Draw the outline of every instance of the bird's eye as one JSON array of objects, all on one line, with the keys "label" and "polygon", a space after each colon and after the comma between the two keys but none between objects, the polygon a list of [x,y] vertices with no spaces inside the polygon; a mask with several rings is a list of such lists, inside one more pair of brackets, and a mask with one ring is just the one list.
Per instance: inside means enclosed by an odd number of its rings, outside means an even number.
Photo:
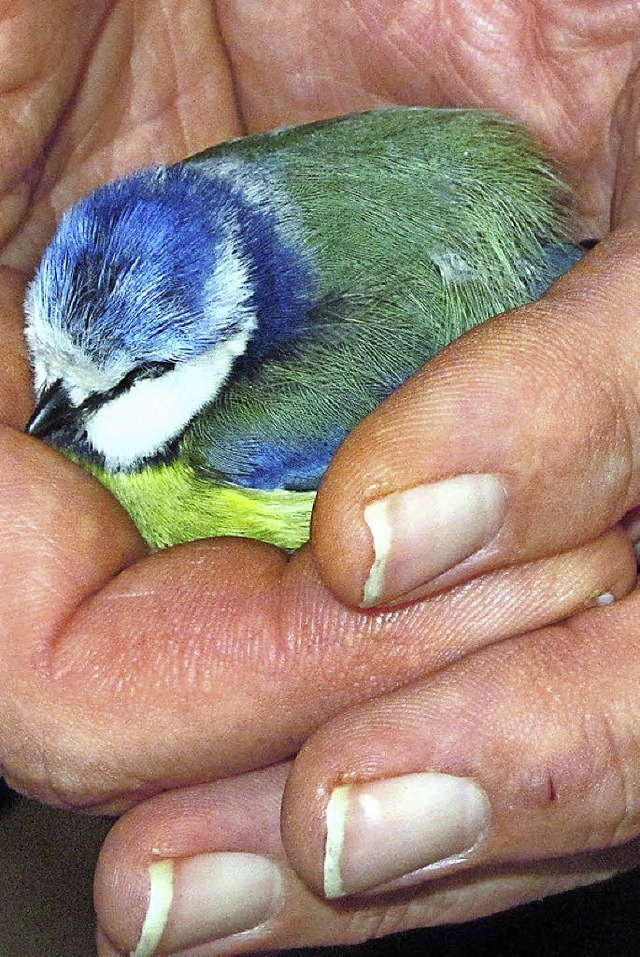
[{"label": "bird's eye", "polygon": [[173,361],[156,361],[141,364],[131,369],[114,387],[102,392],[93,392],[84,400],[78,408],[78,412],[87,414],[96,411],[99,407],[125,393],[138,382],[142,380],[157,378],[164,374],[173,370],[177,364]]},{"label": "bird's eye", "polygon": [[175,361],[160,361],[148,362],[136,367],[132,372],[135,373],[135,379],[150,378],[156,378],[175,369]]},{"label": "bird's eye", "polygon": [[176,364],[175,361],[170,361],[153,361],[140,363],[132,369],[111,389],[104,395],[111,399],[125,392],[138,382],[142,380],[157,378],[164,374],[173,370]]}]

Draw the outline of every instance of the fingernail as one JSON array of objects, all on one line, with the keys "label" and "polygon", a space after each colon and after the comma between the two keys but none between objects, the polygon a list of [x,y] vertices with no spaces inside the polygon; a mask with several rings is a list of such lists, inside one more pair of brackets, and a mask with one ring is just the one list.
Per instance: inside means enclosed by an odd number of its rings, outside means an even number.
[{"label": "fingernail", "polygon": [[170,911],[173,894],[173,863],[170,859],[156,862],[150,866],[148,871],[149,881],[149,898],[145,917],[139,941],[135,950],[131,952],[130,957],[149,957],[154,954],[164,931]]},{"label": "fingernail", "polygon": [[422,773],[402,776],[360,785],[339,786],[332,792],[326,811],[327,832],[324,867],[324,891],[327,898],[335,898],[370,889],[431,865],[457,861],[477,844],[488,828],[490,813],[489,799],[483,789],[473,780],[435,773]]},{"label": "fingernail", "polygon": [[164,860],[151,865],[149,869],[149,903],[139,942],[129,957],[153,957],[162,941],[162,953],[169,954],[198,944],[211,942],[258,928],[277,914],[282,904],[282,885],[280,871],[276,864],[257,855],[241,853],[212,853],[173,861]]},{"label": "fingernail", "polygon": [[364,517],[372,535],[375,559],[364,587],[362,607],[371,607],[403,596],[469,557],[491,541],[502,525],[506,512],[506,491],[497,476],[486,474],[462,475],[388,495],[364,508]]}]

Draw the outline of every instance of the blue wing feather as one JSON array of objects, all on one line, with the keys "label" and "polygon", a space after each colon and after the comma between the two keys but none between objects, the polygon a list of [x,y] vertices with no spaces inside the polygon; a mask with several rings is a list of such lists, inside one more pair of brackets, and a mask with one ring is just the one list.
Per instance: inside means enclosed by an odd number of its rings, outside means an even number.
[{"label": "blue wing feather", "polygon": [[586,254],[582,248],[571,243],[563,244],[548,244],[543,247],[541,259],[533,265],[529,264],[523,275],[531,302],[538,299],[556,279],[579,261]]}]

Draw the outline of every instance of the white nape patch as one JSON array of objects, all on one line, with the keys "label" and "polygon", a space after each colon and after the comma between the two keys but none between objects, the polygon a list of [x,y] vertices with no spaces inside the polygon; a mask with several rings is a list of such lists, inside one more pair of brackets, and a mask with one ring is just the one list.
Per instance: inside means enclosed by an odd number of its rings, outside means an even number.
[{"label": "white nape patch", "polygon": [[92,393],[106,392],[117,385],[129,369],[124,357],[114,358],[108,369],[100,367],[76,344],[71,340],[67,332],[57,324],[52,324],[42,315],[35,293],[35,281],[28,286],[24,306],[26,320],[25,335],[30,353],[36,393],[40,392],[45,385],[51,384],[59,379],[63,380],[72,402],[77,406]]},{"label": "white nape patch", "polygon": [[267,208],[277,215],[278,209],[282,207],[283,197],[279,182],[273,172],[265,165],[256,166],[256,164],[228,156],[217,158],[209,164],[205,163],[201,168],[202,172],[209,175],[214,179],[220,179],[229,181],[235,189],[252,208]]},{"label": "white nape patch", "polygon": [[251,306],[252,286],[247,265],[239,250],[240,238],[240,231],[238,226],[230,226],[227,234],[225,247],[204,287],[205,311],[210,322],[219,329],[223,329],[231,323],[235,326],[239,325],[250,334],[256,329],[257,320]]},{"label": "white nape patch", "polygon": [[127,469],[135,466],[142,459],[156,455],[173,439],[180,434],[196,413],[219,392],[230,372],[236,357],[245,352],[252,325],[248,324],[243,330],[225,342],[199,357],[178,364],[173,370],[153,379],[143,379],[136,383],[125,393],[106,403],[86,419],[87,435],[95,450],[104,456],[106,468],[110,470]]},{"label": "white nape patch", "polygon": [[[228,180],[251,208],[267,210],[276,219],[281,236],[301,255],[304,245],[302,238],[304,230],[300,211],[282,184],[278,175],[266,162],[258,164],[227,155],[202,162],[197,162],[197,168],[213,179]],[[266,136],[280,131],[270,131]]]}]

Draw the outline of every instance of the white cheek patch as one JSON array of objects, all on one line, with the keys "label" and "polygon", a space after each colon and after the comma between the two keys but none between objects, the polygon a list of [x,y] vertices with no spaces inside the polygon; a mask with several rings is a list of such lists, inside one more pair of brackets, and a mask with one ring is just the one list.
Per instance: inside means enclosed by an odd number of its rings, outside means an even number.
[{"label": "white cheek patch", "polygon": [[112,470],[132,468],[141,460],[158,454],[169,442],[180,434],[197,412],[219,392],[230,372],[235,358],[245,351],[250,331],[246,329],[226,342],[200,357],[180,364],[173,370],[153,379],[143,379],[136,383],[125,393],[106,403],[87,419],[86,428],[88,438],[95,450],[104,456],[106,468]]}]

